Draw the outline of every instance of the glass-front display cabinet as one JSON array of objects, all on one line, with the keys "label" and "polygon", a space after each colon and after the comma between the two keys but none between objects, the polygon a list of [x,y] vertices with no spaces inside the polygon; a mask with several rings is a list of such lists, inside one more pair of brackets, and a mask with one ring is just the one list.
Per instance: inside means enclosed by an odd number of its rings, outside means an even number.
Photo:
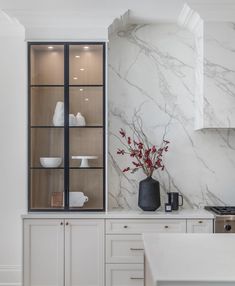
[{"label": "glass-front display cabinet", "polygon": [[41,43],[33,42],[28,44],[28,86],[29,133],[28,155],[29,160],[28,211],[103,211],[105,207],[105,43],[49,43],[45,42]]}]

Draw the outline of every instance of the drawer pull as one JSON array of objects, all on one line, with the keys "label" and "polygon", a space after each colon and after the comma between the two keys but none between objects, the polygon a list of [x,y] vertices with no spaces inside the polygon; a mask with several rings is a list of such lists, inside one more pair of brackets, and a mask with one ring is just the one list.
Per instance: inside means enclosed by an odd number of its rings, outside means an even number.
[{"label": "drawer pull", "polygon": [[143,251],[145,249],[141,248],[130,248],[131,251]]},{"label": "drawer pull", "polygon": [[124,225],[125,230],[127,228],[129,227],[126,225]]},{"label": "drawer pull", "polygon": [[201,220],[197,222],[200,224],[204,222]]},{"label": "drawer pull", "polygon": [[165,225],[164,228],[167,229],[170,227],[167,225]]},{"label": "drawer pull", "polygon": [[130,277],[131,280],[144,280],[144,278],[140,277]]}]

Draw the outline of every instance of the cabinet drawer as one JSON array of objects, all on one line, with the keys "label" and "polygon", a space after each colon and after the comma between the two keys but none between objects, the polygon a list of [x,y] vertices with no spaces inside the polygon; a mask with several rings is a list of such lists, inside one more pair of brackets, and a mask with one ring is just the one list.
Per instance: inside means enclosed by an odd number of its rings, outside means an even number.
[{"label": "cabinet drawer", "polygon": [[189,219],[191,220],[187,220],[187,232],[190,233],[212,233],[213,231],[213,220],[209,219],[201,219],[203,220],[197,219]]},{"label": "cabinet drawer", "polygon": [[106,285],[109,286],[144,286],[144,268],[143,264],[107,264],[106,267]]},{"label": "cabinet drawer", "polygon": [[144,251],[142,239],[141,235],[106,235],[106,263],[144,263]]},{"label": "cabinet drawer", "polygon": [[144,220],[140,219],[136,220],[135,219],[129,220],[109,219],[111,220],[106,220],[106,233],[109,234],[139,234],[151,232],[155,232],[163,233],[161,232],[178,233],[182,233],[186,232],[186,220],[169,220],[165,219],[151,220]]}]

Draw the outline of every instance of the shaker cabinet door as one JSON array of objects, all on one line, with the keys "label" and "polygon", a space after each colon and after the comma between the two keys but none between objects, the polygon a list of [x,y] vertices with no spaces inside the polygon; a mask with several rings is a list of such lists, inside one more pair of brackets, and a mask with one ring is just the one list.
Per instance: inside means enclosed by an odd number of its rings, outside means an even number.
[{"label": "shaker cabinet door", "polygon": [[77,220],[79,219],[71,219],[65,221],[65,286],[104,286],[104,220],[89,219]]},{"label": "shaker cabinet door", "polygon": [[55,219],[30,219],[24,221],[24,263],[23,286],[63,286],[64,276],[64,224],[63,220]]}]

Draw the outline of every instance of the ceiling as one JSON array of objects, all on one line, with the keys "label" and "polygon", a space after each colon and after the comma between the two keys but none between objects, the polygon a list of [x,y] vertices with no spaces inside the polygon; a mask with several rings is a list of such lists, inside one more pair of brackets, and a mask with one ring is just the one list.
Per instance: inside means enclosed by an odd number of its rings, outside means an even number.
[{"label": "ceiling", "polygon": [[130,18],[132,23],[148,23],[171,22],[176,22],[179,14],[185,2],[195,6],[200,10],[207,11],[210,13],[220,13],[222,7],[234,4],[235,0],[39,0],[0,0],[0,9],[12,17],[17,19],[26,29],[27,38],[35,39],[46,38],[70,38],[75,35],[81,39],[107,39],[107,29],[114,19],[119,17],[130,9]]}]

